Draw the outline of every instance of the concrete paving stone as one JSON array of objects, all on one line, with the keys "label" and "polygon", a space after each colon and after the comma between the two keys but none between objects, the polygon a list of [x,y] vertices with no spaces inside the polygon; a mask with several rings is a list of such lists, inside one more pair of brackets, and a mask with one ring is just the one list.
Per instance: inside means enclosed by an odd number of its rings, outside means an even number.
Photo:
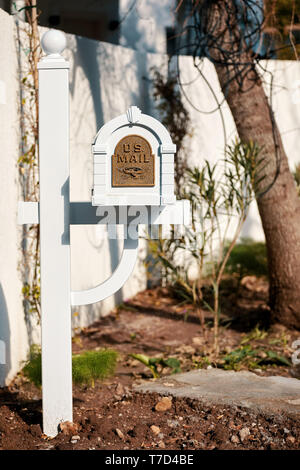
[{"label": "concrete paving stone", "polygon": [[164,395],[171,395],[175,397],[182,397],[186,398],[197,399],[206,404],[212,404],[247,407],[254,410],[276,414],[283,412],[300,415],[300,380],[278,376],[262,377],[247,371],[226,371],[218,369],[212,369],[208,370],[197,370],[161,378],[155,381],[148,381],[136,386],[135,390],[139,392],[155,392]]}]

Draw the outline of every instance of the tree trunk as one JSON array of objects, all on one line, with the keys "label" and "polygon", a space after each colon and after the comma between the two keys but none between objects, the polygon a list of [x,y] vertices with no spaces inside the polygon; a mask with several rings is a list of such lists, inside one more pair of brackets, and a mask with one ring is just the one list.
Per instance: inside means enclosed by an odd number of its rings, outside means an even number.
[{"label": "tree trunk", "polygon": [[[269,269],[270,287],[270,305],[274,319],[289,327],[300,328],[300,200],[295,185],[294,179],[289,169],[287,157],[284,151],[279,133],[276,128],[278,149],[281,161],[279,173],[274,184],[266,194],[257,199],[258,206],[266,239]],[[276,161],[276,151],[273,136],[273,129],[269,105],[260,81],[258,80],[247,92],[239,91],[233,82],[227,89],[226,98],[234,118],[240,139],[245,142],[254,141],[262,148],[262,157],[266,166],[266,176],[261,185],[270,185],[274,176]],[[222,88],[228,83],[221,70],[218,66],[217,71]],[[245,82],[245,89],[251,84]]]},{"label": "tree trunk", "polygon": [[[232,66],[224,62],[224,49],[220,53],[216,48],[211,50],[211,56],[214,60],[220,84],[235,121],[239,136],[242,142],[255,141],[262,150],[260,156],[264,160],[265,168],[259,176],[266,175],[261,185],[266,187],[273,182],[276,171],[276,155],[280,155],[280,163],[279,172],[274,183],[264,195],[256,198],[266,239],[270,280],[269,301],[272,313],[273,319],[289,327],[294,327],[300,329],[300,199],[297,192],[293,176],[289,169],[288,162],[277,127],[260,79],[255,69],[253,58],[249,53],[243,51],[239,55],[232,55]],[[223,34],[225,39],[223,48],[232,47],[228,33],[228,23],[224,24],[219,15],[219,29],[215,30],[216,35]],[[244,77],[243,81],[239,83],[235,78],[237,71],[242,72]],[[236,36],[238,38],[238,26],[234,25]],[[246,73],[244,64],[249,64]]]}]

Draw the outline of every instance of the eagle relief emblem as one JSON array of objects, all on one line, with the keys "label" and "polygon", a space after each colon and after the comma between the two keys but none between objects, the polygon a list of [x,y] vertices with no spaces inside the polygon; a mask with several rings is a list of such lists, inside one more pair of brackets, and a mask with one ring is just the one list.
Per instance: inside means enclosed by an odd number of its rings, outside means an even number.
[{"label": "eagle relief emblem", "polygon": [[152,152],[151,146],[145,138],[137,135],[130,135],[121,139],[116,146],[114,153],[112,156],[112,187],[130,187],[155,186],[155,158]]}]

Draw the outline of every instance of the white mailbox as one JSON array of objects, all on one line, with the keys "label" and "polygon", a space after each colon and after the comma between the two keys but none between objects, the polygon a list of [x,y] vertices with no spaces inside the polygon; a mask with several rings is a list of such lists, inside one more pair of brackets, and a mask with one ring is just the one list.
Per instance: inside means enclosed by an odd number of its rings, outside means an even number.
[{"label": "white mailbox", "polygon": [[131,106],[126,113],[110,121],[99,130],[92,147],[94,162],[94,177],[92,195],[92,206],[127,206],[131,205],[160,206],[173,204],[177,201],[174,192],[174,156],[176,149],[166,128],[157,120],[150,116],[141,113],[140,109],[135,106]]}]

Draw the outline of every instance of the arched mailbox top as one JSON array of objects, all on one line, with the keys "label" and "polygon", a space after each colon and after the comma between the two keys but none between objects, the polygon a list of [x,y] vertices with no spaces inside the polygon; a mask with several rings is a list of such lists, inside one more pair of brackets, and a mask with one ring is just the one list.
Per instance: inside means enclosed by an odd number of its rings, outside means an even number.
[{"label": "arched mailbox top", "polygon": [[110,121],[101,128],[96,136],[92,147],[94,159],[94,184],[92,198],[92,205],[158,205],[173,204],[176,200],[174,193],[174,155],[176,148],[167,129],[156,119],[142,113],[137,107],[131,106],[126,113]]},{"label": "arched mailbox top", "polygon": [[[152,130],[153,133],[154,131],[161,141],[161,143],[173,145],[171,137],[168,131],[162,123],[156,119],[151,116],[142,113],[137,106],[131,106],[126,113],[115,118],[103,125],[96,135],[93,144],[96,148],[108,139],[111,133],[121,126],[129,126],[144,127]],[[174,153],[176,152],[176,148],[174,145]]]}]

